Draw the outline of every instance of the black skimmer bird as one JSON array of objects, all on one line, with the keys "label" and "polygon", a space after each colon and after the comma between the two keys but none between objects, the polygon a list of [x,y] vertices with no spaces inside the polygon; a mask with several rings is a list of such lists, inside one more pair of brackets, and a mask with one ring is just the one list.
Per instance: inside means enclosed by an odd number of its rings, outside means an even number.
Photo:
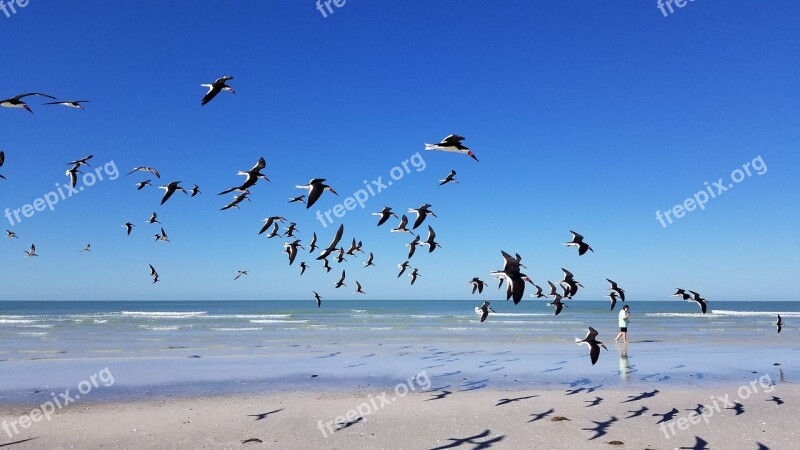
[{"label": "black skimmer bird", "polygon": [[136,172],[147,172],[151,173],[160,179],[160,175],[158,171],[156,169],[148,167],[142,166],[138,166],[140,167],[136,167],[132,170],[126,174],[126,176],[130,175]]},{"label": "black skimmer bird", "polygon": [[420,245],[426,245],[429,249],[429,253],[433,252],[437,248],[441,248],[441,245],[435,241],[436,234],[430,225],[428,226],[429,230],[428,235],[425,241]]},{"label": "black skimmer bird", "polygon": [[481,295],[483,290],[486,285],[486,283],[478,278],[479,277],[475,277],[469,282],[472,286],[472,294],[476,294],[476,290]]},{"label": "black skimmer bird", "polygon": [[317,237],[316,232],[313,232],[312,237],[312,239],[309,248],[309,252],[312,253],[319,247],[316,245],[317,241]]},{"label": "black skimmer bird", "polygon": [[780,333],[782,329],[782,320],[780,314],[777,315],[777,320],[775,324],[777,329],[777,333]]},{"label": "black skimmer bird", "polygon": [[359,252],[364,253],[362,249],[361,249],[363,245],[362,241],[358,241],[357,243],[353,237],[352,243],[348,250],[347,250],[346,254],[353,256],[357,256],[354,252]]},{"label": "black skimmer bird", "polygon": [[687,294],[685,290],[684,289],[676,288],[676,292],[671,296],[676,297],[682,297],[683,300],[691,300],[691,295]]},{"label": "black skimmer bird", "polygon": [[6,230],[7,236],[7,238],[17,238],[18,240],[18,237],[15,232],[8,230]]},{"label": "black skimmer bird", "polygon": [[[220,210],[226,210],[231,208],[235,208],[240,209],[239,204],[240,203],[245,200],[252,202],[249,198],[250,190],[246,190],[239,194],[234,196],[232,201],[228,204],[221,208]],[[186,191],[183,192],[186,193]]]},{"label": "black skimmer bird", "polygon": [[279,235],[279,226],[277,222],[273,224],[273,227],[271,231],[267,234],[267,238],[270,239]]},{"label": "black skimmer bird", "polygon": [[433,215],[434,217],[438,217],[434,212],[430,210],[431,204],[425,204],[416,209],[410,208],[407,212],[414,212],[417,216],[412,229],[416,229],[424,222],[425,218],[429,215]]},{"label": "black skimmer bird", "polygon": [[324,191],[329,191],[335,195],[339,196],[338,195],[335,190],[328,185],[323,183],[327,180],[325,179],[311,179],[307,185],[297,185],[296,188],[301,189],[308,189],[308,197],[306,205],[307,209],[314,205],[321,196]]},{"label": "black skimmer bird", "polygon": [[393,212],[391,207],[384,207],[380,212],[376,213],[372,213],[372,215],[381,217],[380,218],[377,226],[384,224],[389,218],[393,216],[393,217],[398,218],[398,216]]},{"label": "black skimmer bird", "polygon": [[323,260],[334,251],[337,250],[338,244],[342,237],[344,230],[343,223],[338,229],[336,235],[327,248],[325,248],[317,258],[317,260]]},{"label": "black skimmer bird", "polygon": [[484,301],[483,305],[480,306],[475,308],[475,312],[481,316],[480,318],[480,322],[483,322],[488,318],[489,312],[496,312],[491,308],[490,307],[490,302],[486,301]]},{"label": "black skimmer bird", "polygon": [[286,232],[284,233],[284,237],[294,237],[294,233],[300,230],[297,229],[297,225],[295,222],[291,222],[289,226],[286,228]]},{"label": "black skimmer bird", "polygon": [[[612,286],[608,289],[616,293],[620,300],[624,302],[625,302],[625,290],[624,290],[619,287],[617,283],[607,278],[606,279],[610,284]],[[613,306],[612,309],[613,311]]]},{"label": "black skimmer bird", "polygon": [[340,278],[335,285],[335,288],[339,288],[343,286],[347,286],[344,283],[346,275],[345,270],[343,270]]},{"label": "black skimmer bird", "polygon": [[616,291],[611,291],[609,295],[605,296],[610,299],[610,311],[613,311],[615,307],[617,300],[617,295]]},{"label": "black skimmer bird", "polygon": [[415,234],[410,230],[407,227],[408,223],[408,219],[406,215],[403,215],[400,219],[400,223],[397,227],[390,230],[392,232],[407,232],[413,234],[411,235]]},{"label": "black skimmer bird", "polygon": [[564,288],[564,297],[571,299],[575,295],[576,295],[579,287],[584,287],[578,281],[574,279],[574,275],[566,269],[562,268],[564,276],[563,280],[558,283]]},{"label": "black skimmer bird", "polygon": [[128,222],[123,225],[123,226],[127,231],[127,235],[130,235],[132,231],[132,229],[135,225],[129,222]]},{"label": "black skimmer bird", "polygon": [[357,281],[356,282],[356,292],[355,290],[354,294],[366,294],[362,289],[362,288],[361,284]]},{"label": "black skimmer bird", "polygon": [[238,171],[236,175],[244,176],[246,177],[244,182],[240,185],[229,188],[219,193],[218,195],[223,195],[235,191],[244,191],[255,185],[259,179],[265,179],[266,181],[270,181],[268,177],[260,172],[266,167],[266,162],[264,158],[260,157],[256,164],[249,170],[245,171]]},{"label": "black skimmer bird", "polygon": [[179,186],[182,181],[174,181],[167,184],[169,185],[159,187],[160,189],[164,189],[165,191],[161,201],[161,206],[173,195],[176,190],[182,192],[186,194],[187,193],[183,187]]},{"label": "black skimmer bird", "polygon": [[568,242],[569,243],[564,243],[565,246],[574,247],[578,248],[579,256],[585,254],[587,250],[594,252],[592,248],[582,240],[585,238],[580,234],[573,231],[570,231],[572,235],[572,241]]},{"label": "black skimmer bird", "polygon": [[[2,167],[4,163],[5,159],[5,155],[4,151],[0,151],[0,167]],[[7,179],[1,174],[0,173],[0,178],[3,179]]]},{"label": "black skimmer bird", "polygon": [[300,241],[301,240],[297,239],[292,242],[283,244],[285,249],[284,252],[288,254],[289,260],[289,265],[292,265],[297,255],[298,251],[298,247],[304,249],[304,246],[300,245]]},{"label": "black skimmer bird", "polygon": [[559,315],[564,307],[569,307],[561,301],[562,300],[562,296],[558,294],[555,294],[552,302],[547,304],[549,305],[547,306],[556,306],[555,315]]},{"label": "black skimmer bird", "polygon": [[40,255],[36,254],[36,250],[35,245],[32,244],[30,250],[26,250],[25,253],[26,257],[36,257]]},{"label": "black skimmer bird", "polygon": [[289,203],[293,203],[298,202],[306,204],[305,203],[305,194],[299,196],[290,198],[288,202]]},{"label": "black skimmer bird", "polygon": [[301,268],[301,273],[300,275],[302,276],[308,267],[308,265],[303,261],[299,264],[300,270]]},{"label": "black skimmer bird", "polygon": [[421,238],[418,234],[409,244],[405,244],[409,247],[408,258],[409,259],[411,259],[415,253],[416,247],[421,246],[420,241]]},{"label": "black skimmer bird", "polygon": [[46,94],[40,93],[28,93],[24,94],[21,94],[11,98],[0,100],[0,107],[15,108],[23,108],[32,114],[33,112],[30,108],[22,99],[27,97],[34,96],[41,96],[56,100],[56,98],[52,96]]},{"label": "black skimmer bird", "polygon": [[217,79],[211,84],[201,84],[202,87],[208,87],[208,91],[201,101],[201,106],[206,105],[222,91],[228,91],[232,93],[232,94],[236,94],[233,88],[227,85],[226,82],[233,79],[233,76],[227,75]]},{"label": "black skimmer bird", "polygon": [[398,267],[400,270],[399,274],[397,275],[397,279],[398,278],[403,275],[403,274],[410,266],[409,261],[402,262],[404,263],[398,265]]},{"label": "black skimmer bird", "polygon": [[73,188],[76,186],[77,182],[77,174],[79,173],[83,174],[84,173],[79,170],[80,165],[79,164],[75,164],[72,168],[68,169],[65,174],[69,176],[70,180],[70,184]]},{"label": "black skimmer bird", "polygon": [[162,241],[166,242],[171,243],[171,242],[168,238],[167,234],[166,234],[164,229],[161,226],[160,233],[161,234],[155,234],[154,236],[156,241]]},{"label": "black skimmer bird", "polygon": [[340,264],[345,261],[347,261],[344,256],[345,254],[343,247],[340,247],[337,251],[338,253],[336,258],[336,262],[339,264]]},{"label": "black skimmer bird", "polygon": [[155,212],[153,212],[151,216],[146,222],[147,223],[152,224],[157,223],[161,224],[161,222],[157,220],[157,213]]},{"label": "black skimmer bird", "polygon": [[466,139],[462,136],[450,134],[437,144],[425,144],[425,150],[434,150],[464,154],[478,161],[478,159],[471,150],[460,142]]},{"label": "black skimmer bird", "polygon": [[688,290],[691,294],[691,299],[689,300],[696,302],[700,307],[703,314],[705,314],[707,310],[707,300],[703,298],[702,298],[700,294],[694,291]]},{"label": "black skimmer bird", "polygon": [[146,186],[153,186],[150,179],[144,181],[136,183],[137,189],[137,190],[141,190]]},{"label": "black skimmer bird", "polygon": [[240,277],[244,275],[248,275],[248,271],[237,270],[237,273],[234,279],[234,281],[239,279]]},{"label": "black skimmer bird", "polygon": [[440,186],[453,182],[459,184],[458,180],[455,179],[456,172],[455,170],[451,170],[449,174],[447,175],[445,179],[439,180],[438,181],[440,182],[439,186]]},{"label": "black skimmer bird", "polygon": [[62,101],[48,102],[43,105],[61,105],[82,110],[86,109],[82,105],[82,103],[90,103],[90,100],[76,100],[72,101]]},{"label": "black skimmer bird", "polygon": [[409,276],[411,277],[411,285],[413,286],[417,278],[421,276],[417,268],[414,268],[412,272]]},{"label": "black skimmer bird", "polygon": [[159,275],[156,270],[152,265],[149,265],[151,271],[150,276],[153,277],[153,284],[157,283],[159,280]]},{"label": "black skimmer bird", "polygon": [[547,296],[543,294],[543,291],[541,287],[535,284],[533,284],[533,285],[536,290],[536,292],[530,295],[533,297],[538,299],[539,298],[546,298]]},{"label": "black skimmer bird", "polygon": [[86,253],[91,252],[91,244],[87,244],[83,249],[78,252],[80,253]]},{"label": "black skimmer bird", "polygon": [[90,166],[88,162],[88,160],[92,159],[94,155],[88,155],[88,156],[72,161],[68,162],[67,165],[79,166],[83,165]]},{"label": "black skimmer bird", "polygon": [[578,344],[584,344],[588,346],[590,350],[590,356],[592,365],[595,365],[599,357],[600,351],[600,347],[608,350],[606,346],[600,341],[596,339],[598,332],[593,328],[589,326],[587,336],[582,340],[578,338],[575,338],[575,342]]},{"label": "black skimmer bird", "polygon": [[322,298],[321,297],[317,292],[313,291],[312,291],[316,300],[318,308],[321,307]]},{"label": "black skimmer bird", "polygon": [[273,223],[279,222],[282,223],[286,221],[287,220],[283,217],[279,216],[272,216],[274,217],[270,217],[263,219],[264,224],[260,230],[258,234],[262,234],[273,225]]},{"label": "black skimmer bird", "polygon": [[190,191],[191,195],[191,197],[193,197],[199,194],[203,194],[202,193],[199,189],[199,186],[196,184],[195,183],[193,187]]},{"label": "black skimmer bird", "polygon": [[373,262],[374,257],[372,252],[370,252],[367,262],[364,265],[365,269],[366,267],[375,266],[375,265]]},{"label": "black skimmer bird", "polygon": [[519,303],[524,295],[525,283],[527,276],[520,272],[520,266],[524,267],[521,263],[521,256],[518,254],[514,257],[504,251],[500,250],[505,262],[503,270],[490,272],[493,275],[505,280],[507,284],[507,300],[513,298],[515,305]]},{"label": "black skimmer bird", "polygon": [[323,267],[326,271],[326,273],[329,273],[332,269],[332,268],[329,264],[329,262],[327,258],[323,258]]}]

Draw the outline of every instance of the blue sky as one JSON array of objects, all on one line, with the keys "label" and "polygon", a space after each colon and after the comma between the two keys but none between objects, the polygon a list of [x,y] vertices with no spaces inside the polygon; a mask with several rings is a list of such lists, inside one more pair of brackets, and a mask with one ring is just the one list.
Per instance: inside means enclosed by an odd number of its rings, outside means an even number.
[{"label": "blue sky", "polygon": [[[65,162],[92,153],[96,163],[114,162],[121,172],[141,164],[157,167],[164,181],[181,180],[187,188],[199,183],[204,195],[190,199],[180,194],[159,207],[160,189],[134,190],[140,174],[104,181],[13,227],[21,240],[0,239],[3,287],[0,299],[308,299],[314,289],[328,299],[350,299],[356,279],[373,299],[469,299],[467,280],[501,267],[500,249],[520,253],[536,283],[558,279],[565,266],[587,287],[577,299],[600,299],[609,277],[618,281],[633,299],[666,300],[676,286],[702,291],[709,300],[797,300],[799,247],[793,236],[798,220],[798,129],[800,6],[796,2],[696,1],[664,18],[653,1],[587,2],[349,1],[325,19],[310,0],[255,2],[46,2],[33,0],[9,19],[0,14],[4,66],[1,98],[38,90],[66,99],[91,99],[86,111],[40,105],[44,100],[31,98],[32,115],[17,109],[0,109],[0,148],[7,153],[0,183],[0,208],[18,208],[67,181]],[[463,134],[481,163],[460,155],[424,152],[425,171],[411,173],[343,219],[346,240],[357,236],[375,256],[376,268],[362,269],[363,256],[346,264],[349,288],[333,289],[339,270],[327,274],[304,252],[297,258],[313,266],[302,278],[281,251],[283,241],[256,235],[263,217],[280,214],[298,223],[305,244],[314,230],[325,244],[335,231],[315,221],[314,211],[331,207],[376,178],[449,133]],[[395,277],[410,237],[376,227],[371,214],[387,204],[400,212],[430,202],[439,217],[429,219],[443,248],[431,254],[420,252],[411,260],[423,276],[414,287]],[[655,210],[667,210],[760,155],[768,168],[664,229],[656,219]],[[230,197],[215,194],[241,181],[235,172],[251,167],[263,155],[271,183],[260,182],[241,210],[218,211]],[[286,200],[302,193],[293,186],[324,177],[342,196],[326,195],[309,211]],[[224,93],[201,109],[202,86],[227,73],[238,95]],[[597,252],[583,257],[563,246],[571,229],[581,232]],[[156,227],[143,222],[156,210],[173,243],[154,243]],[[461,185],[436,186],[451,169],[456,169]],[[157,267],[163,282],[150,285],[148,263]],[[36,243],[40,258],[22,258],[30,243]],[[233,282],[236,269],[248,269],[251,275]],[[137,226],[127,237],[121,225],[130,220]],[[501,292],[491,289],[482,299],[501,299]],[[91,242],[92,254],[77,252]]]}]

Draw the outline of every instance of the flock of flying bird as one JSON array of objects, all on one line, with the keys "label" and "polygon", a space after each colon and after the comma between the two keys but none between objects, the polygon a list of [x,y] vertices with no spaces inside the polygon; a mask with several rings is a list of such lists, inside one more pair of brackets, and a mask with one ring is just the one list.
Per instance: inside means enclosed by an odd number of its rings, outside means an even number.
[{"label": "flock of flying bird", "polygon": [[[503,269],[490,272],[498,281],[498,289],[506,283],[506,299],[518,304],[523,299],[526,282],[537,290],[531,297],[553,299],[546,305],[555,307],[555,316],[569,306],[564,301],[574,297],[582,285],[569,270],[562,268],[563,278],[558,284],[562,292],[550,280],[548,295],[527,275],[521,272],[521,256],[501,251],[504,262]],[[398,279],[410,268],[409,278],[412,286],[421,275],[417,268],[411,268],[410,262],[418,247],[426,246],[429,254],[442,246],[437,242],[434,228],[429,223],[425,241],[415,232],[430,216],[437,217],[429,203],[407,210],[416,216],[410,230],[408,215],[398,216],[389,206],[372,215],[379,216],[377,226],[382,226],[392,217],[400,221],[390,232],[409,233],[415,237],[408,245],[407,260],[398,265]],[[239,204],[245,200],[250,201],[251,189],[260,180],[271,181],[262,171],[268,165],[262,156],[251,169],[236,174],[245,177],[243,182],[222,191],[218,195],[234,194],[232,200],[220,209],[240,208]],[[330,244],[321,251],[316,260],[321,261],[326,272],[333,271],[328,258],[332,257],[337,264],[347,261],[345,257],[364,253],[361,242],[353,238],[347,251],[340,245],[344,232],[344,225],[340,225]],[[34,92],[19,95],[0,101],[0,107],[21,108],[34,113],[24,99],[31,97],[43,97],[53,100],[44,105],[60,105],[83,110],[88,100],[59,100],[47,94]],[[295,188],[306,190],[305,194],[289,199],[289,203],[304,203],[309,210],[326,191],[339,196],[324,178],[316,178]],[[437,144],[425,144],[425,150],[449,152],[466,155],[478,162],[476,155],[462,143],[464,136],[450,134]],[[280,216],[266,217],[258,235],[266,233],[267,238],[281,237],[294,238],[299,231],[294,221],[281,234],[280,227],[287,219]],[[207,104],[223,91],[235,94],[235,90],[226,83],[234,77],[224,76],[211,83],[200,85],[209,89],[201,101],[201,106]],[[598,361],[601,347],[608,349],[597,338],[598,332],[590,326],[584,339],[575,338],[576,343],[588,346],[592,365]],[[315,231],[307,250],[298,238],[283,245],[290,265],[294,264],[300,249],[314,253],[318,248]],[[187,191],[178,180],[158,187],[164,191],[160,204],[165,204],[177,190],[193,198],[201,193],[197,184]],[[703,314],[707,313],[707,300],[693,290],[677,289],[673,296],[698,304]],[[71,168],[66,171],[72,187],[76,186],[81,166],[88,166],[93,154],[67,163]],[[594,251],[581,234],[571,230],[572,239],[563,245],[576,248],[580,256]],[[610,310],[614,311],[618,299],[625,302],[625,292],[614,280],[606,279],[609,283]],[[490,306],[490,302],[486,301],[474,310],[480,315],[480,322],[484,322],[494,310]],[[159,171],[149,166],[137,166],[125,175],[145,173],[161,178]],[[478,277],[471,279],[472,293],[482,293],[487,284]],[[447,176],[439,181],[439,186],[457,182],[454,169]],[[163,227],[153,236],[156,241],[170,242]],[[149,265],[152,284],[161,281],[153,264]],[[153,185],[151,178],[136,183],[137,191]],[[345,287],[346,269],[342,271],[334,288]],[[26,257],[38,257],[34,244],[24,252]],[[355,294],[366,294],[359,281],[355,281]],[[370,252],[364,268],[374,266],[374,255]],[[147,224],[159,224],[157,213],[153,212]],[[132,234],[134,223],[128,222],[123,225],[128,235]],[[322,297],[316,291],[312,291],[318,307],[322,306]],[[299,263],[301,277],[309,267],[304,260]],[[247,270],[238,270],[234,281],[249,274]],[[7,238],[18,238],[15,232],[6,229]],[[779,314],[776,324],[779,334],[783,326]],[[5,153],[0,150],[0,169],[5,161]],[[84,253],[92,251],[88,243],[80,252]],[[0,179],[6,178],[0,173]]]}]

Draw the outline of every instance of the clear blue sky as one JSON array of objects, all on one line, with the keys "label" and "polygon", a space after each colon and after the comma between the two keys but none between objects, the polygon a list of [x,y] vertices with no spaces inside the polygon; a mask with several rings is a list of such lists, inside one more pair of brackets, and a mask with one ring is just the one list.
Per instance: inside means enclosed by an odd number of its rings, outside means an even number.
[{"label": "clear blue sky", "polygon": [[[328,299],[350,299],[357,279],[372,299],[470,298],[467,280],[501,267],[500,249],[521,253],[536,283],[558,279],[566,266],[586,287],[578,299],[599,299],[605,292],[605,277],[616,279],[634,299],[665,300],[678,285],[703,292],[709,300],[795,300],[798,292],[798,164],[800,76],[800,4],[789,1],[695,1],[665,18],[652,1],[589,2],[585,1],[349,1],[325,19],[310,0],[255,2],[188,1],[52,2],[33,0],[9,19],[0,13],[3,63],[0,98],[36,90],[67,99],[91,99],[86,111],[42,105],[43,99],[29,98],[33,111],[0,108],[0,148],[7,153],[0,183],[0,208],[18,208],[66,181],[65,162],[92,153],[96,164],[113,160],[121,172],[142,164],[159,168],[163,181],[181,180],[187,188],[197,182],[205,195],[190,199],[180,193],[160,207],[160,189],[134,190],[140,174],[100,183],[13,227],[21,240],[0,239],[1,299],[309,299],[312,288]],[[344,218],[346,241],[355,235],[375,257],[377,268],[362,269],[363,256],[346,264],[349,288],[332,289],[339,271],[326,275],[306,252],[297,257],[313,266],[301,279],[281,251],[283,241],[256,235],[263,217],[279,214],[297,222],[305,244],[314,230],[326,244],[334,228],[323,229],[310,212],[286,199],[301,193],[293,185],[324,177],[343,197],[325,194],[317,205],[325,210],[390,169],[450,132],[464,135],[481,163],[460,155],[426,152],[426,170],[409,175]],[[428,202],[440,217],[429,219],[443,248],[430,255],[422,250],[411,260],[423,276],[413,288],[395,276],[410,237],[376,227],[371,214],[387,204],[400,211]],[[664,229],[654,213],[671,207],[760,155],[768,168]],[[251,166],[264,155],[271,183],[259,182],[242,210],[218,211],[230,197],[215,194],[241,181],[235,172]],[[201,109],[202,86],[227,73],[238,95],[223,93]],[[581,256],[564,246],[571,228],[584,234],[597,253]],[[156,227],[143,222],[157,210],[173,243],[154,243]],[[461,185],[436,186],[451,168],[457,170]],[[150,285],[149,263],[160,271],[162,283]],[[40,258],[22,257],[29,244],[36,243]],[[249,269],[250,275],[233,283],[236,269]],[[129,238],[121,226],[129,220],[137,225]],[[502,292],[492,289],[481,298],[500,299]],[[91,242],[92,254],[77,252]]]}]

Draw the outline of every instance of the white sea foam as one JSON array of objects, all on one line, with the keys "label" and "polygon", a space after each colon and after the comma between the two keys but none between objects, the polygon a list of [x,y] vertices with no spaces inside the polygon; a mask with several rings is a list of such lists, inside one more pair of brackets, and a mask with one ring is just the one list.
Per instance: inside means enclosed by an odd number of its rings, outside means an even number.
[{"label": "white sea foam", "polygon": [[174,331],[180,329],[180,327],[178,326],[155,326],[143,325],[139,325],[139,327],[145,329],[153,331]]},{"label": "white sea foam", "polygon": [[37,320],[17,319],[0,319],[0,324],[27,324],[37,322]]},{"label": "white sea foam", "polygon": [[167,318],[172,319],[193,318],[207,315],[207,312],[203,311],[195,312],[157,312],[135,311],[122,311],[121,316],[140,318]]},{"label": "white sea foam", "polygon": [[254,327],[246,327],[242,328],[212,328],[212,330],[219,331],[229,332],[244,331],[259,331],[263,329],[264,328]]},{"label": "white sea foam", "polygon": [[286,323],[306,323],[309,321],[307,320],[287,320],[265,319],[259,319],[257,320],[250,320],[250,323],[257,324],[262,324],[275,323],[279,324]]}]

